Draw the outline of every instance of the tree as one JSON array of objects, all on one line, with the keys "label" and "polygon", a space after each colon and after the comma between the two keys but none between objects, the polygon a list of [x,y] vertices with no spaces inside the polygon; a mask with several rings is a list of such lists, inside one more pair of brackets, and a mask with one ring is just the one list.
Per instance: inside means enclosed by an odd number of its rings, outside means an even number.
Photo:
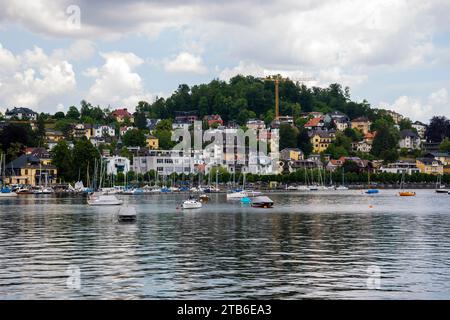
[{"label": "tree", "polygon": [[279,142],[279,146],[280,150],[287,148],[293,148],[297,146],[298,136],[299,132],[297,128],[287,124],[282,124],[280,127],[279,131],[280,137]]},{"label": "tree", "polygon": [[53,117],[56,120],[60,120],[65,118],[65,116],[64,112],[60,111],[58,112],[56,112]]},{"label": "tree", "polygon": [[45,116],[42,114],[38,116],[37,121],[37,129],[36,134],[40,144],[43,144],[45,137],[46,133],[45,128]]},{"label": "tree", "polygon": [[[36,136],[29,124],[20,124],[10,123],[0,131],[0,144],[4,153],[7,153],[7,161],[13,160],[10,158],[19,154],[18,149],[18,145],[30,147],[33,147],[37,145],[36,140]],[[13,148],[8,152],[8,151],[13,144]]]},{"label": "tree", "polygon": [[449,138],[445,138],[441,143],[439,149],[441,150],[439,151],[446,152],[450,152],[450,142]]},{"label": "tree", "polygon": [[122,140],[124,145],[130,147],[144,147],[146,144],[146,139],[144,134],[141,130],[137,129],[134,129],[127,131],[123,136]]},{"label": "tree", "polygon": [[377,134],[374,139],[371,151],[373,155],[382,159],[386,162],[390,161],[394,161],[398,159],[397,147],[399,139],[399,134],[397,130],[389,125],[387,122],[380,122],[378,126]]},{"label": "tree", "polygon": [[75,120],[73,119],[68,118],[64,118],[62,119],[57,121],[55,124],[54,128],[59,131],[61,131],[66,138],[69,138],[71,134],[73,125],[75,122]]},{"label": "tree", "polygon": [[353,161],[349,160],[346,160],[342,166],[343,170],[347,173],[359,173],[360,169],[357,163]]},{"label": "tree", "polygon": [[425,136],[428,142],[440,143],[445,137],[450,137],[450,120],[443,116],[439,117],[440,116],[436,116],[431,119],[431,120],[429,125],[426,130]]},{"label": "tree", "polygon": [[359,130],[353,129],[349,127],[345,129],[344,132],[343,132],[345,136],[349,137],[353,142],[358,142],[362,140],[363,139],[363,135],[362,134]]},{"label": "tree", "polygon": [[307,130],[303,128],[304,129],[301,129],[298,135],[297,143],[297,147],[302,150],[306,157],[307,156],[313,151],[313,146],[311,143]]},{"label": "tree", "polygon": [[80,113],[76,107],[75,106],[71,106],[68,111],[66,115],[68,119],[69,118],[74,120],[78,120],[80,117]]},{"label": "tree", "polygon": [[74,168],[73,163],[74,165],[72,153],[66,141],[63,140],[58,142],[58,144],[53,148],[51,152],[52,160],[52,164],[56,166],[58,170],[58,176],[64,181],[73,181],[74,177]]},{"label": "tree", "polygon": [[99,151],[98,151],[86,137],[84,137],[78,140],[77,140],[74,146],[72,154],[73,160],[74,165],[76,165],[75,171],[78,169],[78,172],[75,172],[75,176],[80,175],[81,180],[87,182],[87,173],[89,172],[90,179],[92,179],[95,168],[95,163],[99,161],[100,157]]},{"label": "tree", "polygon": [[134,115],[134,122],[137,128],[141,130],[143,130],[147,128],[147,120],[145,115],[144,112],[136,112]]},{"label": "tree", "polygon": [[400,129],[400,130],[404,130],[409,129],[415,131],[417,131],[412,127],[412,123],[410,119],[408,118],[404,118],[400,120],[398,124]]}]

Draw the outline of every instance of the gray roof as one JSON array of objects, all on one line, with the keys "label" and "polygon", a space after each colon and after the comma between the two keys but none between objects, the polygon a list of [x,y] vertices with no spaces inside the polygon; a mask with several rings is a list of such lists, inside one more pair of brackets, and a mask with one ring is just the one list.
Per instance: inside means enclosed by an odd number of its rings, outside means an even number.
[{"label": "gray roof", "polygon": [[12,116],[16,115],[20,113],[21,114],[26,114],[37,115],[37,113],[32,110],[28,108],[21,107],[19,108],[16,107],[11,110],[6,111],[5,115]]},{"label": "gray roof", "polygon": [[40,161],[36,156],[24,154],[7,164],[5,168],[8,169],[19,169],[30,165],[39,165]]},{"label": "gray roof", "polygon": [[442,165],[442,162],[433,158],[429,158],[425,157],[426,158],[417,158],[417,160],[427,165],[431,165],[433,162],[437,162],[440,165]]},{"label": "gray roof", "polygon": [[418,134],[412,130],[408,129],[404,129],[406,130],[402,130],[400,133],[401,138],[411,137],[414,138],[419,138]]}]

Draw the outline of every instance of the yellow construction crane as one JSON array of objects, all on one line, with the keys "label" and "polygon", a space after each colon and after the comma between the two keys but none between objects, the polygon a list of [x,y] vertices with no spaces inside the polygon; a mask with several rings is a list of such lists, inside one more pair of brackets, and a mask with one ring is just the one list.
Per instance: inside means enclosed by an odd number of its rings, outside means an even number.
[{"label": "yellow construction crane", "polygon": [[287,78],[289,77],[284,78],[283,78],[280,74],[276,75],[258,78],[261,80],[266,81],[270,81],[274,82],[275,86],[275,119],[279,119],[279,85],[280,81],[288,81],[288,80],[296,82],[301,82],[314,81],[314,79],[312,78]]}]

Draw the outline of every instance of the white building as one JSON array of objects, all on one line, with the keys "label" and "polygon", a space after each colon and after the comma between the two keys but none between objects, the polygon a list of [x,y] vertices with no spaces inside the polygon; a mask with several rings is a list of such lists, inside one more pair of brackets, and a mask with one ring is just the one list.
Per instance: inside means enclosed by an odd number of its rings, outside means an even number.
[{"label": "white building", "polygon": [[263,120],[255,119],[249,119],[246,124],[247,128],[250,129],[257,130],[261,130],[266,128],[265,122]]},{"label": "white building", "polygon": [[420,138],[423,139],[425,138],[425,134],[427,126],[421,122],[417,121],[412,124],[412,127],[416,130]]},{"label": "white building", "polygon": [[[195,172],[195,158],[193,152],[185,152],[181,150],[151,150],[147,156],[134,157],[132,167],[134,172],[141,174],[144,174],[152,170],[156,171],[160,175],[169,175],[173,173],[182,174],[189,174]],[[201,160],[197,158],[197,165],[200,164]]]},{"label": "white building", "polygon": [[401,162],[392,163],[385,166],[380,167],[379,171],[385,173],[392,173],[399,174],[404,173],[409,175],[420,172],[419,168],[417,168],[416,163],[406,162],[405,162],[399,161]]},{"label": "white building", "polygon": [[405,148],[409,150],[413,150],[420,149],[421,145],[421,140],[418,134],[411,130],[407,129],[406,130],[402,130],[400,133],[400,137],[399,146],[401,148]]},{"label": "white building", "polygon": [[115,135],[115,128],[107,125],[94,125],[93,128],[93,137],[96,138],[102,138],[107,136],[114,137]]},{"label": "white building", "polygon": [[130,165],[130,161],[128,158],[124,157],[116,156],[112,156],[114,157],[105,157],[104,160],[106,161],[107,167],[106,165],[107,171],[107,175],[113,174],[114,175],[118,175],[116,174],[121,173],[125,174],[129,172],[131,167]]}]

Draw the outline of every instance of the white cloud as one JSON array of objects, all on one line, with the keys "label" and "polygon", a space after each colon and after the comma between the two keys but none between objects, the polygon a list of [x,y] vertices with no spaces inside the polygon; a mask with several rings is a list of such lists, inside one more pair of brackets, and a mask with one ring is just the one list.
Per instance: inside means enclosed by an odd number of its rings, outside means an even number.
[{"label": "white cloud", "polygon": [[393,110],[413,120],[418,120],[426,122],[436,115],[442,115],[450,118],[450,101],[447,89],[442,88],[430,94],[427,99],[412,98],[407,96],[402,96],[398,98],[391,104],[384,102],[380,103],[380,106],[385,109]]},{"label": "white cloud", "polygon": [[58,49],[54,51],[53,56],[57,58],[66,60],[73,61],[85,60],[90,58],[94,55],[96,51],[94,42],[87,40],[77,40],[72,43],[68,49]]},{"label": "white cloud", "polygon": [[207,69],[203,63],[201,56],[196,56],[190,53],[186,52],[181,52],[175,57],[170,61],[166,61],[164,66],[166,71],[170,72],[181,73],[187,73],[202,74],[207,73]]},{"label": "white cloud", "polygon": [[48,55],[40,47],[35,47],[31,50],[27,50],[18,55],[14,55],[11,51],[4,49],[0,46],[0,65],[7,64],[7,68],[0,68],[0,104],[8,106],[17,106],[38,107],[44,101],[49,98],[60,96],[73,90],[76,86],[75,74],[72,66],[67,60],[60,60]]},{"label": "white cloud", "polygon": [[100,53],[100,55],[105,59],[105,63],[99,68],[90,68],[85,71],[84,74],[95,78],[94,84],[90,88],[87,96],[87,100],[95,104],[111,105],[118,106],[125,106],[132,110],[136,105],[139,100],[151,100],[152,95],[144,90],[142,79],[138,73],[134,72],[134,69],[143,64],[144,60],[132,53],[116,52]]}]

